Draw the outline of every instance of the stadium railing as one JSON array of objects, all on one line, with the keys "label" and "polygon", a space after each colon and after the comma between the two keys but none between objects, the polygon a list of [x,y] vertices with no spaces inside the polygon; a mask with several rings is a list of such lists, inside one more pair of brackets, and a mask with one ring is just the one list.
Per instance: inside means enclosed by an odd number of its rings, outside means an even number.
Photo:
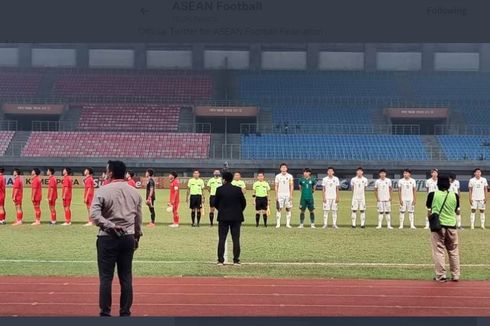
[{"label": "stadium railing", "polygon": [[405,135],[420,135],[420,125],[414,124],[385,124],[381,125],[359,124],[318,124],[286,123],[260,124],[261,123],[242,123],[240,126],[240,133],[243,134],[299,134],[382,134]]},{"label": "stadium railing", "polygon": [[[64,121],[32,121],[31,127],[32,131],[50,131],[54,132],[61,131],[77,131],[78,122],[71,120],[66,120]],[[211,123],[179,123],[178,125],[177,132],[186,133],[211,133]],[[101,128],[97,130],[100,131],[134,132],[134,129],[129,130],[119,129],[118,130],[112,129],[106,129]],[[163,130],[153,129],[148,132],[170,132],[167,130]],[[12,121],[16,123],[18,121]]]},{"label": "stadium railing", "polygon": [[0,131],[17,131],[18,129],[18,122],[15,120],[0,120]]}]

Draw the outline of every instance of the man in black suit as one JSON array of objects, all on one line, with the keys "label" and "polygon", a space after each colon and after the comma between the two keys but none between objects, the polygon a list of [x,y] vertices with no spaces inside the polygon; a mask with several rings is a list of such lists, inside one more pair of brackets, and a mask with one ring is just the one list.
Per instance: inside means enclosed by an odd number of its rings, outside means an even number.
[{"label": "man in black suit", "polygon": [[232,185],[233,175],[229,172],[224,172],[222,176],[224,183],[221,187],[218,188],[215,197],[215,206],[218,211],[218,215],[217,220],[219,224],[218,231],[219,236],[218,251],[218,265],[223,265],[224,263],[225,242],[230,229],[233,242],[233,259],[234,265],[240,265],[240,231],[241,225],[244,220],[243,212],[246,206],[246,201],[242,189]]}]

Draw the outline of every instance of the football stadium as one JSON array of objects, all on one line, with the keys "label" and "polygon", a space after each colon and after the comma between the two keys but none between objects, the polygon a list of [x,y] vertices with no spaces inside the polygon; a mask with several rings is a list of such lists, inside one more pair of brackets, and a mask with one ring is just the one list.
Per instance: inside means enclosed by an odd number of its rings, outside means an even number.
[{"label": "football stadium", "polygon": [[[93,200],[112,180],[106,174],[109,161],[123,161],[131,172],[128,176],[142,198],[142,236],[133,260],[134,294],[133,316],[490,316],[489,231],[485,229],[485,213],[490,167],[490,48],[488,44],[350,43],[276,44],[78,44],[0,43],[0,182],[3,207],[0,211],[0,316],[96,316],[98,312],[97,221],[92,221]],[[450,256],[446,274],[435,275],[426,201],[435,200],[440,176],[450,180],[449,193],[457,194],[459,208],[450,232],[460,238],[451,244],[460,252],[460,270],[454,271]],[[224,262],[216,259],[219,210],[213,206],[225,172],[233,173],[233,184],[241,188],[247,203],[241,234],[241,258],[234,257],[231,237],[225,244]],[[447,295],[458,298],[454,301],[437,300]],[[120,292],[116,276],[113,291]]]}]

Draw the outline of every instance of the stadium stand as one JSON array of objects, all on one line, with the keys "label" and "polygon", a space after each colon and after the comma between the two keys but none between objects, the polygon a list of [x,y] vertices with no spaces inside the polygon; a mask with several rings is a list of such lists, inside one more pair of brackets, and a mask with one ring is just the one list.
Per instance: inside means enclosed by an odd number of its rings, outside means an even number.
[{"label": "stadium stand", "polygon": [[417,99],[422,100],[430,99],[441,100],[465,100],[486,99],[490,99],[490,74],[486,73],[458,72],[434,72],[430,73],[410,73],[404,74],[404,78],[408,81],[411,88]]},{"label": "stadium stand", "polygon": [[308,160],[312,159],[327,160],[387,160],[391,161],[402,160],[427,160],[428,156],[421,140],[420,136],[404,135],[281,135],[277,134],[269,135],[258,135],[242,136],[242,144],[241,155],[242,159],[295,159]]},{"label": "stadium stand", "polygon": [[33,132],[22,151],[21,156],[26,157],[78,158],[157,158],[180,159],[203,159],[209,157],[210,134],[170,133],[155,133],[133,132],[129,133],[111,132]]},{"label": "stadium stand", "polygon": [[238,81],[239,87],[239,96],[241,100],[253,102],[259,102],[273,98],[296,98],[321,97],[325,98],[334,96],[338,98],[381,97],[397,97],[398,93],[397,86],[393,74],[387,73],[332,72],[324,73],[281,71],[280,72],[248,73],[242,73],[239,77]]},{"label": "stadium stand", "polygon": [[283,106],[268,107],[272,113],[272,118],[274,123],[291,123],[324,124],[372,124],[372,119],[374,108],[370,107],[343,107],[331,105],[324,107],[317,107],[294,105],[290,106],[287,105]]},{"label": "stadium stand", "polygon": [[177,131],[178,129],[180,106],[170,106],[146,104],[90,104],[81,106],[81,113],[77,128],[77,130],[84,131],[96,130],[113,131],[127,131],[168,132]]},{"label": "stadium stand", "polygon": [[42,74],[37,72],[28,72],[4,71],[0,71],[0,97],[4,98],[7,97],[32,97],[36,96],[39,90],[42,78]]},{"label": "stadium stand", "polygon": [[449,160],[486,160],[490,159],[490,136],[455,135],[442,135],[437,137],[443,151]]},{"label": "stadium stand", "polygon": [[210,75],[202,74],[141,74],[128,72],[124,73],[110,73],[81,72],[79,73],[60,73],[56,75],[52,91],[52,95],[69,99],[75,99],[81,97],[97,96],[104,97],[136,97],[142,100],[150,100],[154,98],[166,99],[168,101],[177,103],[186,103],[198,100],[210,99],[213,95],[213,80]]},{"label": "stadium stand", "polygon": [[13,131],[0,131],[0,156],[4,156],[7,149],[14,136],[15,132]]}]

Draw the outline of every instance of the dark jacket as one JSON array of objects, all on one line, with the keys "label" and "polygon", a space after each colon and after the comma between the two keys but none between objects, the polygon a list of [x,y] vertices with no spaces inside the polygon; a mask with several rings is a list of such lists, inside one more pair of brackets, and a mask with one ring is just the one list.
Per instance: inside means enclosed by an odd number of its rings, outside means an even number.
[{"label": "dark jacket", "polygon": [[226,183],[217,189],[214,201],[215,206],[218,211],[218,216],[217,218],[218,222],[244,222],[244,217],[243,212],[246,206],[246,200],[243,193],[242,189],[238,187],[234,186],[230,183]]}]

